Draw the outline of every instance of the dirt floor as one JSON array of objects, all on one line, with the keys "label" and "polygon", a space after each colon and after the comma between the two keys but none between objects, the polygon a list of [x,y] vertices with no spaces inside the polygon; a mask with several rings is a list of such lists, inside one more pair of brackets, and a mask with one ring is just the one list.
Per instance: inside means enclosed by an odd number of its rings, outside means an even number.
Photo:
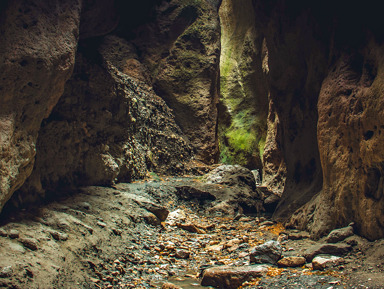
[{"label": "dirt floor", "polygon": [[[128,184],[118,184],[114,188],[102,187],[87,187],[68,198],[27,211],[17,212],[8,216],[0,228],[0,288],[161,288],[164,283],[170,282],[182,288],[214,288],[201,286],[200,282],[204,269],[225,265],[239,267],[250,264],[250,252],[256,246],[270,240],[278,240],[283,248],[283,256],[303,256],[313,245],[320,244],[325,240],[312,241],[306,232],[285,229],[281,224],[273,222],[261,214],[242,214],[243,210],[234,203],[219,202],[218,193],[224,187],[217,184],[215,194],[208,190],[202,190],[200,179],[167,179],[153,178],[145,181]],[[314,270],[310,261],[298,267],[282,267],[266,264],[263,276],[248,280],[240,288],[384,288],[384,240],[371,242],[354,235],[340,242],[351,247],[340,259],[323,270]],[[220,288],[235,288],[228,283]],[[198,189],[192,189],[195,183]]]}]

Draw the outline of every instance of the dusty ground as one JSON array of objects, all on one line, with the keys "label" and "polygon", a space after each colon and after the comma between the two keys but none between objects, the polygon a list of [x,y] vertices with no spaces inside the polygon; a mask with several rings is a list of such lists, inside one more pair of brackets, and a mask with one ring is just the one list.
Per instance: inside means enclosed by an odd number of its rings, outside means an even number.
[{"label": "dusty ground", "polygon": [[[289,230],[261,215],[243,215],[235,210],[229,214],[230,208],[212,209],[217,202],[199,190],[187,195],[185,191],[178,188],[195,183],[200,186],[200,180],[174,179],[161,180],[157,177],[146,181],[130,184],[118,184],[115,188],[97,187],[84,188],[69,198],[42,206],[34,210],[18,212],[8,216],[0,228],[0,288],[160,288],[167,281],[185,288],[209,288],[200,286],[199,276],[203,269],[213,266],[226,265],[239,266],[249,264],[249,252],[255,246],[272,239],[281,241],[284,256],[301,256],[305,250],[316,242],[305,237],[298,240],[286,238],[301,232]],[[344,261],[324,271],[315,271],[307,264],[298,268],[281,268],[269,265],[268,272],[261,277],[244,284],[244,288],[384,288],[384,240],[371,242],[353,235],[344,241],[352,245],[353,250],[343,257]],[[217,186],[218,191],[224,187]]]}]

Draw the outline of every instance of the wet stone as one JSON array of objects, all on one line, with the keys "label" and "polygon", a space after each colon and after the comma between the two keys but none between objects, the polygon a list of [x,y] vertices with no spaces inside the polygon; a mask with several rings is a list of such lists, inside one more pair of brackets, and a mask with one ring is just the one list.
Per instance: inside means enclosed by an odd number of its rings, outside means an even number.
[{"label": "wet stone", "polygon": [[253,263],[262,264],[267,263],[272,264],[276,264],[279,259],[280,259],[282,252],[282,248],[279,242],[271,240],[266,242],[265,243],[255,247],[251,252],[250,255],[250,262]]},{"label": "wet stone", "polygon": [[251,265],[249,266],[242,266],[238,267],[224,266],[215,267],[206,269],[203,273],[203,276],[201,282],[201,286],[212,286],[216,288],[230,289],[237,288],[245,282],[250,280],[253,278],[260,277],[267,271],[267,267],[263,265]]}]

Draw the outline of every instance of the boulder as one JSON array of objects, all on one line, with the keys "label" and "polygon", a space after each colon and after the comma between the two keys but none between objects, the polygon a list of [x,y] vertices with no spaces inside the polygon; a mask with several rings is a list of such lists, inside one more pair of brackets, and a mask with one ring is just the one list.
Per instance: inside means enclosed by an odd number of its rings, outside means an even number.
[{"label": "boulder", "polygon": [[251,265],[249,266],[234,267],[228,266],[222,266],[210,268],[206,269],[203,273],[203,276],[201,282],[201,286],[212,286],[216,288],[225,289],[236,289],[240,286],[245,282],[253,278],[260,277],[268,270],[266,266],[260,265]]},{"label": "boulder", "polygon": [[352,225],[350,225],[348,226],[343,228],[332,230],[325,239],[326,242],[329,243],[336,243],[342,241],[347,238],[353,235],[354,233]]},{"label": "boulder", "polygon": [[262,264],[267,263],[272,264],[276,264],[277,262],[281,257],[282,252],[282,248],[279,242],[271,240],[266,242],[265,243],[255,247],[251,252],[250,255],[250,262],[253,263]]},{"label": "boulder", "polygon": [[315,256],[322,254],[327,254],[339,256],[342,256],[348,253],[352,248],[350,245],[342,243],[339,243],[335,244],[320,244],[314,245],[306,250],[304,253],[304,257],[306,258],[307,262],[311,262]]},{"label": "boulder", "polygon": [[249,189],[253,190],[256,188],[256,184],[255,179],[252,172],[248,169],[239,165],[221,165],[210,172],[206,175],[204,177],[207,183],[212,184],[220,184],[230,186],[248,187]]},{"label": "boulder", "polygon": [[343,258],[335,256],[316,256],[312,261],[312,265],[314,270],[323,270],[329,267],[337,265],[342,263],[345,260]]},{"label": "boulder", "polygon": [[281,259],[277,262],[278,266],[283,267],[298,267],[302,266],[306,263],[306,259],[303,257],[299,257],[294,256],[290,257],[285,257]]}]

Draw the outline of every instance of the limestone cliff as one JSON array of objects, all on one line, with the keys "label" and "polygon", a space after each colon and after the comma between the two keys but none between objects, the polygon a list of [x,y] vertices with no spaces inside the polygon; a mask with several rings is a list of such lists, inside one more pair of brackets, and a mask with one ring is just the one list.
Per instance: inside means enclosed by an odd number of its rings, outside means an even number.
[{"label": "limestone cliff", "polygon": [[[259,31],[265,35],[268,51],[269,80],[270,98],[273,102],[270,108],[278,118],[279,133],[275,146],[281,148],[281,160],[285,162],[287,173],[282,199],[276,210],[274,217],[281,220],[288,220],[289,225],[310,230],[316,238],[334,228],[344,226],[353,221],[358,232],[369,239],[376,239],[384,236],[383,212],[382,165],[383,154],[381,134],[382,124],[381,108],[382,104],[381,97],[383,93],[381,66],[384,52],[382,45],[383,38],[381,18],[367,2],[364,6],[348,3],[348,10],[344,9],[344,3],[305,3],[301,1],[275,1],[268,3],[255,1],[256,24]],[[267,149],[263,158],[266,162]]]},{"label": "limestone cliff", "polygon": [[70,77],[74,66],[79,30],[81,2],[77,0],[69,1],[46,1],[35,5],[34,1],[16,0],[18,1],[3,1],[1,5],[0,18],[0,33],[1,37],[0,48],[0,209],[11,196],[24,182],[31,173],[33,168],[36,151],[36,143],[42,120],[50,115],[53,108],[62,94],[66,80]]},{"label": "limestone cliff", "polygon": [[133,6],[125,1],[65,1],[65,4],[55,0],[43,5],[38,1],[20,1],[2,3],[0,29],[2,37],[0,48],[1,64],[0,97],[1,137],[0,150],[1,162],[0,210],[15,191],[19,190],[12,200],[16,204],[27,204],[46,197],[46,193],[56,193],[81,185],[101,184],[106,185],[119,181],[127,181],[142,177],[149,171],[160,173],[177,174],[183,171],[185,163],[195,157],[210,164],[217,159],[217,143],[216,130],[220,44],[220,28],[218,18],[219,1],[168,1],[146,0]]},{"label": "limestone cliff", "polygon": [[[255,18],[252,1],[236,1],[224,0],[220,7],[220,14],[222,36],[221,40],[222,46],[220,64],[221,80],[220,78],[221,100],[225,109],[220,117],[220,150],[222,162],[242,164],[250,168],[262,169],[262,157],[266,139],[268,104],[268,94],[266,76],[268,68],[261,66],[267,52],[262,49],[263,35],[256,29]],[[225,122],[225,113],[229,115]]]},{"label": "limestone cliff", "polygon": [[[283,196],[274,214],[275,219],[286,221],[288,225],[310,230],[316,238],[334,228],[344,226],[353,221],[359,233],[371,239],[376,239],[384,236],[382,175],[383,171],[381,99],[383,92],[381,72],[383,50],[382,45],[383,38],[381,18],[368,3],[362,5],[341,2],[267,1],[229,1],[223,1],[221,8],[223,43],[221,66],[223,102],[229,113],[223,118],[225,130],[221,130],[228,149],[231,145],[231,132],[236,126],[246,128],[239,136],[244,138],[248,133],[247,145],[252,147],[252,152],[262,151],[251,139],[264,139],[266,135],[254,130],[254,123],[265,123],[260,129],[267,129],[263,158],[263,184]],[[237,161],[243,161],[238,157],[246,151],[244,145],[240,154],[232,148]],[[249,42],[254,47],[249,55]],[[266,99],[270,107],[265,108]],[[248,113],[250,118],[242,117]]]}]

